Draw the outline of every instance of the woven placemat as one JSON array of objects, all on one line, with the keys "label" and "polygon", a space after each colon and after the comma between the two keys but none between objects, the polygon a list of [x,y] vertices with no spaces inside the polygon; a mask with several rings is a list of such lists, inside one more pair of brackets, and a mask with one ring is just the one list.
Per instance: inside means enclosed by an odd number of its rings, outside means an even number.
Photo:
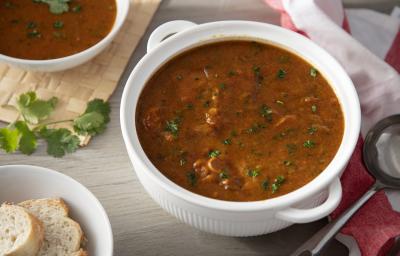
[{"label": "woven placemat", "polygon": [[[59,120],[72,119],[84,112],[87,102],[95,98],[108,100],[118,85],[118,81],[130,57],[145,31],[159,5],[161,0],[131,0],[131,8],[125,23],[116,37],[109,47],[105,49],[102,53],[92,60],[73,69],[65,71],[53,73],[30,72],[26,71],[0,63],[0,121],[10,123],[20,118],[18,113],[13,106],[17,97],[22,93],[29,91],[36,91],[39,98],[47,99],[56,96],[59,100],[55,111],[50,117],[48,121]],[[71,123],[63,123],[55,125],[56,128],[62,127],[72,129]],[[89,137],[80,136],[81,145],[85,145],[89,142]]]}]

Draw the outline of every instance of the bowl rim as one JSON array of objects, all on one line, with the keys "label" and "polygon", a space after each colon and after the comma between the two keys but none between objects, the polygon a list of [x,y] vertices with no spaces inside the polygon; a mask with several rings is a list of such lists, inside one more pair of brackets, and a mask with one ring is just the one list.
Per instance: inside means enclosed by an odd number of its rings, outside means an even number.
[{"label": "bowl rim", "polygon": [[108,230],[108,238],[107,238],[110,242],[110,251],[108,255],[113,255],[114,247],[114,243],[113,232],[111,224],[107,213],[102,205],[98,199],[89,189],[79,182],[71,177],[67,175],[57,171],[47,168],[39,166],[32,165],[16,164],[10,165],[4,165],[0,166],[0,174],[5,170],[13,169],[12,172],[20,172],[22,173],[28,171],[31,173],[35,171],[37,175],[46,175],[55,177],[64,180],[82,188],[85,193],[89,196],[100,210],[99,212]]},{"label": "bowl rim", "polygon": [[[270,24],[252,21],[226,20],[228,21],[218,21],[201,24],[180,32],[160,43],[157,47],[146,54],[137,64],[131,73],[125,85],[121,101],[120,112],[121,127],[124,140],[129,155],[136,172],[143,170],[143,173],[159,186],[177,198],[181,199],[190,204],[209,209],[220,210],[230,212],[254,212],[275,209],[281,209],[300,202],[305,199],[324,189],[337,177],[341,174],[341,170],[345,168],[352,154],[357,143],[360,130],[361,120],[361,114],[359,100],[354,85],[343,68],[329,53],[307,38],[294,32],[278,26]],[[196,33],[204,32],[213,29],[226,27],[230,28],[241,25],[245,26],[262,28],[266,30],[273,30],[284,34],[290,38],[299,41],[312,47],[320,54],[329,59],[329,62],[334,64],[337,73],[341,74],[342,79],[348,87],[345,94],[353,99],[347,103],[352,105],[353,109],[350,110],[342,108],[343,113],[349,112],[353,114],[352,119],[353,126],[349,127],[346,122],[350,121],[345,119],[345,125],[344,134],[337,153],[331,162],[318,176],[308,183],[301,187],[287,194],[274,198],[257,201],[244,202],[228,201],[210,198],[192,192],[181,187],[170,180],[161,173],[150,161],[144,151],[138,139],[134,117],[136,112],[137,104],[135,104],[133,110],[128,109],[129,101],[128,97],[133,95],[136,97],[137,93],[132,91],[135,85],[140,87],[139,96],[146,83],[138,85],[134,80],[142,68],[143,70],[147,61],[158,54],[162,54],[163,50],[170,45],[179,44],[179,40],[186,37],[195,37]],[[342,160],[334,168],[331,163],[337,158],[340,151]],[[152,67],[153,72],[165,64],[165,62],[158,61],[157,67]],[[134,131],[128,131],[129,122],[133,123]],[[350,133],[348,141],[344,141],[345,131]],[[210,39],[216,35],[210,32],[208,38],[203,35],[203,39]],[[341,99],[335,92],[340,102],[347,100],[345,99]],[[190,46],[196,47],[196,43],[191,43]],[[266,36],[260,39],[268,40],[268,36]],[[247,36],[251,39],[255,36]],[[301,54],[297,54],[305,59]],[[181,50],[176,52],[182,52],[182,46]],[[169,60],[173,56],[169,56]]]},{"label": "bowl rim", "polygon": [[0,60],[9,62],[9,63],[29,65],[47,65],[58,64],[61,62],[67,62],[84,57],[91,53],[101,49],[109,43],[115,36],[121,28],[125,21],[129,12],[130,2],[129,0],[115,0],[117,7],[115,19],[113,25],[111,29],[106,36],[99,41],[95,44],[90,47],[85,49],[82,51],[67,56],[51,59],[40,60],[30,59],[26,59],[14,57],[3,54],[0,53]]}]

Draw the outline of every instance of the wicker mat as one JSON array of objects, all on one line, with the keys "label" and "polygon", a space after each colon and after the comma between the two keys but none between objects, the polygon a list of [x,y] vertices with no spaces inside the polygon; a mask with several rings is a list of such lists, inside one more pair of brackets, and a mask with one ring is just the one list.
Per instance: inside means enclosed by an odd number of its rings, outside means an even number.
[{"label": "wicker mat", "polygon": [[[95,58],[87,63],[70,70],[60,72],[52,73],[29,72],[0,63],[0,121],[11,123],[20,118],[17,111],[12,107],[15,103],[16,98],[22,93],[32,90],[36,91],[38,97],[45,99],[55,96],[59,99],[55,112],[51,116],[48,121],[70,119],[74,118],[84,112],[87,102],[95,98],[108,100],[117,86],[120,77],[130,57],[145,31],[159,5],[161,0],[131,0],[131,7],[126,22],[110,46]],[[81,137],[81,145],[85,145],[89,142],[89,137]],[[64,123],[57,126],[72,129],[71,124]]]}]

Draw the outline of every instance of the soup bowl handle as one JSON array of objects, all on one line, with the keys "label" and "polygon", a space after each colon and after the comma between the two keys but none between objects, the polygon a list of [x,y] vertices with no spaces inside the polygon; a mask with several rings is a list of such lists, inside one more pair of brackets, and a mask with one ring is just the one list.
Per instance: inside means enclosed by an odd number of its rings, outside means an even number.
[{"label": "soup bowl handle", "polygon": [[290,207],[283,210],[277,212],[275,216],[279,219],[290,222],[295,223],[308,223],[322,218],[326,216],[332,212],[339,204],[341,200],[342,196],[342,189],[339,177],[338,179],[336,177],[329,187],[328,198],[320,205],[314,208],[308,209],[301,209]]},{"label": "soup bowl handle", "polygon": [[151,34],[148,41],[147,46],[147,52],[149,52],[163,41],[169,37],[174,35],[175,34],[190,28],[196,26],[197,24],[190,21],[180,20],[176,20],[174,21],[166,22],[155,29]]}]

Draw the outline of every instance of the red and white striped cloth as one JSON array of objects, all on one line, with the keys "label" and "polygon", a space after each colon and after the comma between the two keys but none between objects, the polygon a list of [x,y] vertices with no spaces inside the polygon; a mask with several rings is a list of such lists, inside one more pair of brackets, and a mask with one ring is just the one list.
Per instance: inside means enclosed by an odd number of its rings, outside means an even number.
[{"label": "red and white striped cloth", "polygon": [[[400,114],[400,8],[395,8],[390,16],[369,10],[361,9],[352,9],[344,10],[340,0],[264,0],[272,7],[281,13],[281,22],[282,26],[303,34],[325,49],[339,61],[346,70],[355,85],[360,100],[362,112],[362,126],[360,140],[350,162],[341,179],[343,188],[343,198],[341,204],[330,217],[335,218],[364,193],[373,184],[373,178],[366,172],[361,156],[363,139],[369,128],[381,119],[392,114]],[[400,192],[381,191],[368,201],[345,226],[337,238],[350,248],[350,256],[369,256],[386,255],[393,244],[394,238],[400,234]]]}]

